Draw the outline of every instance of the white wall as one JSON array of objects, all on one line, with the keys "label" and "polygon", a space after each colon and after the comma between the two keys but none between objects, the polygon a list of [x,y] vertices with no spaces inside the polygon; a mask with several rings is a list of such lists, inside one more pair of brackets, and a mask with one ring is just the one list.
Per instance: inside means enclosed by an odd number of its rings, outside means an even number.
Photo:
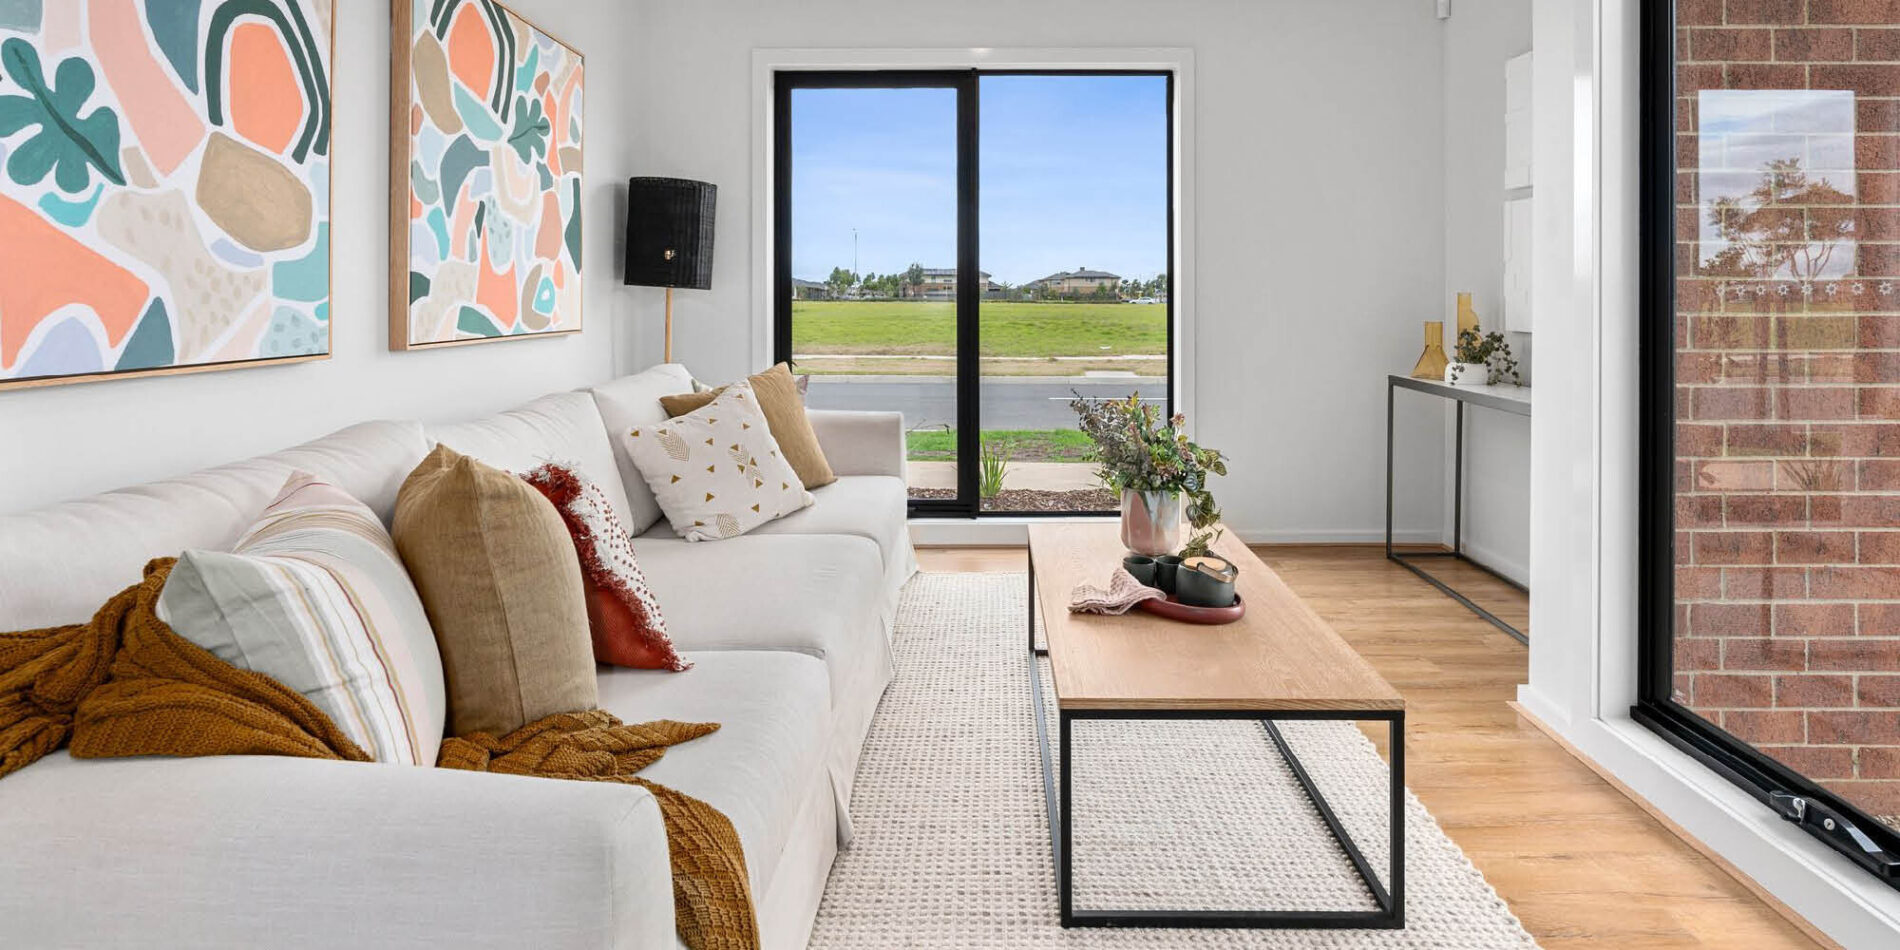
[{"label": "white wall", "polygon": [[[1445,296],[1442,301],[1449,346],[1456,341],[1455,307],[1450,297],[1458,291],[1471,291],[1484,328],[1500,328],[1503,294],[1504,61],[1531,48],[1531,0],[1457,0],[1444,30]],[[1464,541],[1469,554],[1521,583],[1529,581],[1531,420],[1518,416],[1467,407]],[[1507,332],[1507,338],[1522,367],[1524,382],[1531,382],[1531,333]]]},{"label": "white wall", "polygon": [[0,392],[0,511],[17,510],[265,452],[368,418],[450,419],[500,409],[545,392],[597,382],[612,374],[615,339],[630,318],[630,297],[617,283],[621,193],[634,168],[636,136],[629,104],[634,61],[623,46],[634,27],[628,7],[619,0],[512,0],[517,10],[587,53],[585,244],[588,249],[583,333],[551,340],[517,341],[415,353],[390,353],[386,344],[389,20],[387,0],[340,0],[335,50],[333,357],[321,363]]},{"label": "white wall", "polygon": [[[1199,437],[1231,453],[1234,473],[1219,493],[1232,524],[1251,539],[1374,540],[1381,532],[1384,495],[1384,373],[1407,371],[1417,354],[1419,325],[1446,296],[1442,36],[1430,3],[1378,0],[1149,3],[1136,0],[965,3],[950,17],[940,3],[821,0],[791,4],[722,0],[685,4],[520,0],[519,9],[589,53],[586,331],[578,336],[397,355],[385,347],[388,25],[384,2],[343,2],[336,47],[334,358],[324,363],[0,393],[0,510],[20,509],[271,450],[368,417],[455,418],[499,409],[549,390],[579,386],[659,361],[660,292],[619,287],[617,256],[624,179],[633,174],[679,174],[720,184],[720,239],[713,291],[676,294],[677,354],[708,379],[750,372],[752,282],[768,276],[750,260],[750,165],[754,142],[749,63],[755,47],[1192,47],[1196,58],[1196,365],[1181,368],[1194,389]],[[1443,515],[1443,425],[1437,408],[1415,403],[1401,412],[1400,536],[1438,538]]]},{"label": "white wall", "polygon": [[[1197,72],[1195,246],[1198,366],[1182,367],[1193,386],[1200,440],[1230,453],[1234,475],[1215,488],[1233,526],[1251,539],[1372,540],[1381,534],[1384,507],[1384,373],[1408,371],[1418,354],[1420,323],[1443,296],[1444,180],[1440,132],[1441,46],[1432,4],[1423,0],[1258,0],[966,2],[827,0],[787,3],[707,0],[644,6],[648,19],[623,55],[632,65],[639,165],[644,173],[699,178],[719,185],[719,242],[712,291],[675,294],[676,355],[706,379],[724,379],[755,369],[749,349],[754,282],[770,279],[763,263],[750,260],[752,156],[767,143],[755,140],[750,65],[754,48],[1189,47]],[[1437,409],[1419,406],[1401,424],[1431,434],[1407,461],[1401,526],[1436,537],[1442,514],[1442,422]],[[657,360],[659,293],[640,290],[639,332],[622,353],[631,366]]]}]

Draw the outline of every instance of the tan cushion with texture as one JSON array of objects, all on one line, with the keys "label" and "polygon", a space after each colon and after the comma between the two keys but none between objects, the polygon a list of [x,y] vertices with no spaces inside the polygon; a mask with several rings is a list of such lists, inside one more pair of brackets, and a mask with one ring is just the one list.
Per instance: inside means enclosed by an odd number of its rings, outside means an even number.
[{"label": "tan cushion with texture", "polygon": [[406,479],[398,496],[393,527],[394,541],[421,597],[438,642],[446,676],[450,735],[483,731],[502,734],[548,715],[597,708],[598,697],[582,577],[570,535],[552,503],[519,478],[438,445]]},{"label": "tan cushion with texture", "polygon": [[[809,419],[797,383],[787,364],[781,363],[748,379],[774,439],[782,455],[790,464],[807,490],[813,489],[836,482],[836,476],[825,457]],[[661,405],[670,419],[684,416],[709,404],[725,387],[706,392],[690,393],[661,397]]]},{"label": "tan cushion with texture", "polygon": [[724,390],[724,386],[700,392],[692,392],[660,397],[660,403],[669,419],[676,418],[689,414],[706,406]]}]

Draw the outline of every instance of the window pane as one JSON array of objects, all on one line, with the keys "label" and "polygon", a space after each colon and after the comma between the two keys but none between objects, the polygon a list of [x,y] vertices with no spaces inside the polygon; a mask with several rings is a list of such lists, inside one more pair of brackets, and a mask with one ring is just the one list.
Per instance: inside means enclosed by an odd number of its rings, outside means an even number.
[{"label": "window pane", "polygon": [[1900,816],[1900,242],[1900,135],[1888,65],[1844,64],[1840,60],[1891,60],[1893,46],[1870,43],[1870,30],[1793,24],[1729,26],[1706,4],[1682,2],[1677,74],[1675,623],[1672,698],[1701,717],[1875,816]]},{"label": "window pane", "polygon": [[1134,392],[1166,406],[1168,386],[1168,82],[1165,76],[995,75],[980,79],[981,248],[985,289],[980,307],[984,507],[988,510],[1112,510],[1117,500],[1097,482],[1069,404],[1075,392],[1094,397],[1125,397]]},{"label": "window pane", "polygon": [[912,497],[956,498],[956,312],[954,270],[957,258],[957,92],[949,88],[800,88],[791,93],[792,182],[793,355],[798,372],[813,374],[806,402],[815,409],[902,410],[913,449],[910,479]]}]

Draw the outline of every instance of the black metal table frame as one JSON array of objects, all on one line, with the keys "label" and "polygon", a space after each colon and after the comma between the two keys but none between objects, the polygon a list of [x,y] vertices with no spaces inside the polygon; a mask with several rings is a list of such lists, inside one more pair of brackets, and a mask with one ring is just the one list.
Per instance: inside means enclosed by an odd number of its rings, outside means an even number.
[{"label": "black metal table frame", "polygon": [[[1471,565],[1518,590],[1528,592],[1527,587],[1463,552],[1462,533],[1465,407],[1467,403],[1509,413],[1528,416],[1530,411],[1527,405],[1485,394],[1458,390],[1442,384],[1436,385],[1396,375],[1388,375],[1387,401],[1385,521],[1384,544],[1385,555],[1520,642],[1528,644],[1528,635],[1492,613],[1413,562],[1417,560],[1452,559]],[[1453,542],[1450,550],[1400,551],[1394,547],[1394,418],[1395,396],[1399,387],[1452,400],[1455,406],[1455,417]]]},{"label": "black metal table frame", "polygon": [[[1061,922],[1062,927],[1130,927],[1304,929],[1404,929],[1404,710],[1276,710],[1269,717],[1256,710],[1166,708],[1059,710],[1058,764],[1052,765],[1039,659],[1049,652],[1036,646],[1037,606],[1033,550],[1028,569],[1028,661]],[[1073,825],[1069,820],[1071,804],[1071,723],[1077,719],[1194,720],[1257,719],[1372,896],[1378,910],[1366,911],[1219,910],[1077,910],[1073,905],[1072,869]],[[1372,867],[1281,733],[1274,720],[1308,720],[1385,721],[1388,727],[1389,771],[1389,890],[1378,878]]]}]

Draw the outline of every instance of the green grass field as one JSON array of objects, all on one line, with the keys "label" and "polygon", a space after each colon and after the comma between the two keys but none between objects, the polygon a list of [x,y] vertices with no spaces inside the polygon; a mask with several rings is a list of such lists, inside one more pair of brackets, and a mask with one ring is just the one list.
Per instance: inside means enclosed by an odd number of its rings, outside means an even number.
[{"label": "green grass field", "polygon": [[[1165,306],[1110,303],[1037,303],[985,301],[979,311],[980,356],[989,357],[1021,357],[1149,355],[1167,353]],[[793,352],[802,355],[954,355],[956,333],[954,303],[929,301],[796,301],[793,305]]]},{"label": "green grass field", "polygon": [[[1009,445],[1011,461],[1034,462],[1087,462],[1091,441],[1078,430],[995,430],[983,432],[985,443]],[[956,430],[929,430],[907,432],[907,453],[910,461],[952,461],[956,459],[957,435]]]}]

